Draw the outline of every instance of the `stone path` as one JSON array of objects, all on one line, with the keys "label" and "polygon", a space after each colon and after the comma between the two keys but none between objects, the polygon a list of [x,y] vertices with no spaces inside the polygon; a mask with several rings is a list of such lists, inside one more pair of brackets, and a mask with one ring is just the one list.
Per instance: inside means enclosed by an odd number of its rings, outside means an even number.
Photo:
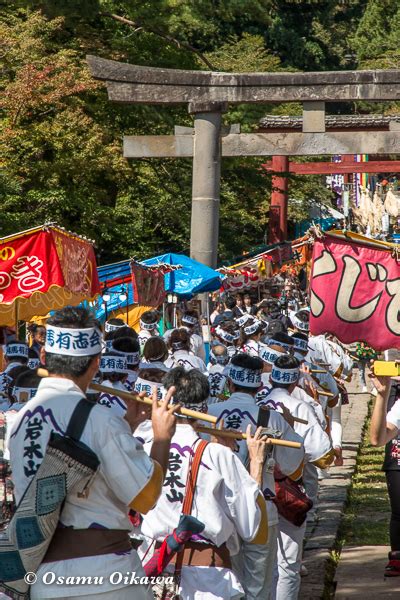
[{"label": "stone path", "polygon": [[305,548],[303,558],[308,574],[302,581],[299,600],[317,600],[322,598],[324,590],[324,577],[331,550],[334,545],[344,508],[351,479],[355,469],[358,450],[361,443],[362,432],[367,414],[370,395],[361,393],[361,389],[358,383],[358,376],[354,374],[353,381],[348,387],[350,404],[342,408],[343,442],[344,467],[333,467],[329,469],[330,476],[321,482],[315,522],[309,525],[307,529]]},{"label": "stone path", "polygon": [[364,600],[369,597],[372,600],[381,599],[400,599],[400,577],[390,578],[384,578],[383,573],[384,567],[387,562],[387,556],[390,548],[385,546],[363,546],[361,547],[346,547],[342,549],[340,560],[335,577],[338,583],[336,589],[335,600]]}]

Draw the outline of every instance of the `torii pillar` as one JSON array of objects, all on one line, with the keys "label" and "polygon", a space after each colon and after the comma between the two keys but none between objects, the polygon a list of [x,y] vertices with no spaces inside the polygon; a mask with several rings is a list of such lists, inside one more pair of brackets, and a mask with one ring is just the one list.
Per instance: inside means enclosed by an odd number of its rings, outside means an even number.
[{"label": "torii pillar", "polygon": [[[269,228],[268,243],[274,243],[281,242],[287,239],[287,225],[288,203],[288,184],[289,156],[281,156],[277,155],[272,157],[272,171],[275,173],[272,177],[272,187],[270,208],[269,215]],[[276,173],[285,173],[281,176],[277,175]]]},{"label": "torii pillar", "polygon": [[221,135],[222,113],[227,110],[227,105],[223,103],[213,103],[201,104],[191,103],[189,107],[189,113],[194,114],[193,174],[192,181],[192,203],[190,249],[190,256],[201,263],[215,268],[217,264],[217,256],[219,232],[220,186],[221,160]]}]

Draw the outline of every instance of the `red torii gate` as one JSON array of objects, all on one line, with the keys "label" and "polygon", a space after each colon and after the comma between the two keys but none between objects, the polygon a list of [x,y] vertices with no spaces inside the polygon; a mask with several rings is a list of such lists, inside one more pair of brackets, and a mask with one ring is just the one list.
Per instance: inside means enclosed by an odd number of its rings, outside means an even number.
[{"label": "red torii gate", "polygon": [[[287,240],[288,179],[287,174],[311,175],[324,174],[343,174],[348,183],[349,175],[356,173],[400,173],[400,160],[376,160],[365,162],[355,162],[355,156],[343,154],[341,162],[310,162],[304,163],[290,162],[288,156],[273,156],[271,161],[261,165],[265,170],[273,173],[272,184],[268,242],[273,243]],[[327,131],[387,131],[400,129],[400,117],[395,116],[369,115],[327,115],[325,119]],[[302,117],[278,116],[270,115],[260,120],[259,132],[287,133],[302,128]],[[276,175],[280,173],[285,175]]]}]

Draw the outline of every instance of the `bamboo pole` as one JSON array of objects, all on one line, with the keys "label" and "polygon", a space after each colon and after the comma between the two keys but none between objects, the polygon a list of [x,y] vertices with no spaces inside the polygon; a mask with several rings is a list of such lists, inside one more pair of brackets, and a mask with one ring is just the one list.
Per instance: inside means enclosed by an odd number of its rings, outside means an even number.
[{"label": "bamboo pole", "polygon": [[[136,394],[131,393],[127,391],[115,390],[109,387],[94,383],[91,383],[89,389],[109,394],[113,393],[117,396],[125,400],[129,401],[133,400],[152,406],[153,402],[151,398],[147,397],[141,398]],[[179,414],[185,416],[195,419],[202,420],[214,424],[217,422],[217,417],[203,413],[180,407]],[[46,369],[40,368],[36,371],[40,377],[47,377],[48,373]],[[169,405],[170,407],[174,405]]]},{"label": "bamboo pole", "polygon": [[[201,420],[214,424],[218,423],[217,422],[217,417],[196,411],[189,409],[187,409],[181,406],[179,410],[179,415],[189,417],[194,419]],[[118,390],[114,390],[116,395],[121,398],[129,401],[133,400],[152,406],[153,402],[151,398],[147,397],[141,398],[137,395],[132,393]],[[90,383],[90,389],[108,394],[113,391],[113,388],[108,387],[94,383]],[[171,403],[169,407],[173,406]]]},{"label": "bamboo pole", "polygon": [[333,393],[322,389],[318,389],[317,391],[318,395],[333,398],[335,397],[335,393],[334,395]]},{"label": "bamboo pole", "polygon": [[308,423],[308,421],[292,415],[292,417],[293,421],[298,423],[307,425]]},{"label": "bamboo pole", "polygon": [[[248,435],[240,431],[235,431],[223,429],[214,429],[209,427],[203,426],[196,426],[195,429],[198,432],[205,433],[211,435],[240,440],[246,440]],[[264,442],[269,442],[273,445],[289,447],[298,449],[302,447],[302,443],[282,439],[278,439],[266,437]]]}]

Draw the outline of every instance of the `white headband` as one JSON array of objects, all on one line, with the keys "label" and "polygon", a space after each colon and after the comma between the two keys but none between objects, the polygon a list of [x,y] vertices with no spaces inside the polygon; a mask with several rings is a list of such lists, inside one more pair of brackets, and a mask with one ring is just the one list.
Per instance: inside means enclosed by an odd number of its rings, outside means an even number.
[{"label": "white headband", "polygon": [[265,362],[268,364],[273,365],[277,359],[278,357],[286,355],[285,354],[285,353],[275,350],[271,348],[267,345],[262,343],[259,343],[258,353],[260,358]]},{"label": "white headband", "polygon": [[231,364],[224,369],[224,374],[231,379],[232,382],[240,386],[252,388],[256,389],[260,387],[261,383],[261,371],[258,371],[249,369]]},{"label": "white headband", "polygon": [[280,383],[289,385],[298,381],[300,372],[298,368],[287,369],[281,368],[274,366],[271,373],[270,380],[276,383]]},{"label": "white headband", "polygon": [[80,329],[69,328],[46,325],[46,334],[45,351],[51,353],[62,355],[77,356],[90,356],[100,354],[102,350],[102,335],[100,330],[96,327]]},{"label": "white headband", "polygon": [[153,390],[155,386],[157,389],[157,396],[159,400],[162,399],[165,393],[165,389],[161,383],[152,382],[138,377],[135,382],[134,387],[135,392],[138,393],[145,392],[147,396],[152,396]]},{"label": "white headband", "polygon": [[113,352],[118,355],[124,357],[126,360],[128,365],[138,365],[140,361],[140,353],[138,352],[128,352],[118,351],[114,349],[113,348]]},{"label": "white headband", "polygon": [[28,360],[27,367],[33,370],[37,368],[39,366],[40,362],[39,358],[31,358]]},{"label": "white headband", "polygon": [[255,333],[258,330],[260,326],[260,322],[258,320],[253,323],[253,324],[243,328],[244,331],[246,335],[251,335]]},{"label": "white headband", "polygon": [[126,324],[110,324],[107,320],[105,323],[105,332],[109,332],[114,331],[121,328],[126,327]]},{"label": "white headband", "polygon": [[248,320],[252,318],[250,314],[246,312],[241,316],[235,319],[239,327],[242,327]]},{"label": "white headband", "polygon": [[271,338],[268,340],[268,344],[278,345],[281,346],[289,351],[293,351],[294,347],[294,344],[292,345],[280,341],[273,338]]},{"label": "white headband", "polygon": [[295,315],[291,317],[291,320],[294,326],[295,327],[303,331],[309,331],[309,322],[304,322],[299,319],[296,315]]},{"label": "white headband", "polygon": [[101,359],[100,364],[99,370],[104,373],[115,373],[126,374],[128,369],[127,368],[127,362],[125,357],[119,356],[121,357],[103,355]]},{"label": "white headband", "polygon": [[297,351],[298,350],[306,352],[308,351],[308,340],[306,340],[292,336],[292,338],[294,342],[294,347]]},{"label": "white headband", "polygon": [[150,331],[156,328],[157,326],[157,321],[153,323],[145,323],[144,321],[140,320],[140,328],[144,330]]},{"label": "white headband", "polygon": [[217,336],[221,337],[224,341],[229,342],[233,342],[239,339],[240,335],[240,331],[239,330],[232,334],[224,330],[219,326],[218,325],[215,331],[215,332]]},{"label": "white headband", "polygon": [[199,318],[188,315],[183,315],[181,321],[187,323],[191,325],[195,325],[198,324],[198,319]]},{"label": "white headband", "polygon": [[27,345],[25,344],[20,343],[16,342],[12,342],[6,345],[5,355],[10,358],[13,357],[28,358],[29,354],[29,349]]},{"label": "white headband", "polygon": [[[28,400],[29,400],[35,396],[38,390],[37,388],[15,387],[13,389],[13,395],[18,402],[24,402]],[[12,405],[11,408],[12,410]]]}]

